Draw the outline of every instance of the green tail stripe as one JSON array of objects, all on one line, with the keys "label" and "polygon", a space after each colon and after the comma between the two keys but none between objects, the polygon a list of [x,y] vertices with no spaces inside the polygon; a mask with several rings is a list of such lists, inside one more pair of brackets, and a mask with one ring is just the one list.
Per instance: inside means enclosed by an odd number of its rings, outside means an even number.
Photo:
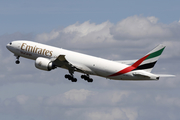
[{"label": "green tail stripe", "polygon": [[161,55],[161,54],[163,51],[165,47],[155,52],[150,54],[145,60],[156,57],[160,55]]}]

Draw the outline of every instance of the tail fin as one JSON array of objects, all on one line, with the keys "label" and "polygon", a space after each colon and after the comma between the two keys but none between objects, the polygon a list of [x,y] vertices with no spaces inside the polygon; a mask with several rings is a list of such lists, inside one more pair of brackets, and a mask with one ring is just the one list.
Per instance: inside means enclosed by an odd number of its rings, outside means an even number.
[{"label": "tail fin", "polygon": [[134,63],[132,66],[136,68],[136,69],[133,70],[144,70],[148,72],[151,72],[154,66],[162,53],[165,47],[165,46],[161,44],[159,45],[143,57]]}]

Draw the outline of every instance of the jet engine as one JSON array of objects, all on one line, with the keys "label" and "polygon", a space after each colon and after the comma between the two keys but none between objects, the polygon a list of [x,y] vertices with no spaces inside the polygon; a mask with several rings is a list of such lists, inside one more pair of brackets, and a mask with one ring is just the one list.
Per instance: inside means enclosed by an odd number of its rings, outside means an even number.
[{"label": "jet engine", "polygon": [[38,57],[35,62],[35,67],[42,70],[49,71],[56,68],[56,66],[54,66],[51,60],[46,58],[40,57]]}]

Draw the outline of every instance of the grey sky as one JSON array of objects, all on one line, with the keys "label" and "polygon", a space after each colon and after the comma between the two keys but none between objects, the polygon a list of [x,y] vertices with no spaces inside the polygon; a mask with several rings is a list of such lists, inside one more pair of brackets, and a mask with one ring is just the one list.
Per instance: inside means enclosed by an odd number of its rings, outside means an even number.
[{"label": "grey sky", "polygon": [[[79,120],[83,119],[90,120],[145,120],[150,120],[154,119],[163,120],[180,120],[179,112],[180,108],[180,96],[179,92],[180,88],[179,75],[180,68],[179,63],[180,55],[180,38],[179,31],[180,33],[179,1],[166,1],[162,0],[150,1],[139,0],[135,1],[126,1],[122,0],[118,1],[87,1],[83,0],[73,1],[70,0],[62,1],[57,0],[51,1],[32,0],[27,2],[21,0],[15,1],[8,0],[0,2],[0,13],[1,17],[0,41],[1,41],[0,48],[1,67],[0,72],[0,118],[8,120],[55,120],[59,119],[74,120]],[[20,39],[23,40],[29,40],[43,43],[104,58],[114,60],[136,59],[140,58],[151,50],[157,45],[162,43],[167,46],[165,50],[153,70],[154,73],[160,73],[175,74],[176,78],[162,78],[158,81],[140,81],[136,82],[130,81],[114,81],[99,77],[93,76],[94,82],[88,83],[80,78],[80,74],[75,72],[75,76],[79,79],[77,83],[72,83],[63,77],[69,71],[62,69],[58,69],[48,72],[36,69],[34,65],[34,61],[23,58],[20,58],[21,63],[18,65],[15,64],[15,57],[6,49],[5,45],[11,41]]]}]

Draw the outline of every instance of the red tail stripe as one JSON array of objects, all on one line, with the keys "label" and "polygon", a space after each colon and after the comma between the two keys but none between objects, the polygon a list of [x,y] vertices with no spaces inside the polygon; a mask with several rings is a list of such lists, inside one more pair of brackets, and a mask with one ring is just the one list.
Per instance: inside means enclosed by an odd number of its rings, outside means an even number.
[{"label": "red tail stripe", "polygon": [[135,62],[132,66],[136,68],[147,58],[150,54],[147,55]]},{"label": "red tail stripe", "polygon": [[113,76],[115,76],[127,73],[135,69],[147,58],[150,54],[147,55],[137,61],[132,65],[126,68],[125,68],[122,70],[114,74],[110,75],[110,77]]}]

